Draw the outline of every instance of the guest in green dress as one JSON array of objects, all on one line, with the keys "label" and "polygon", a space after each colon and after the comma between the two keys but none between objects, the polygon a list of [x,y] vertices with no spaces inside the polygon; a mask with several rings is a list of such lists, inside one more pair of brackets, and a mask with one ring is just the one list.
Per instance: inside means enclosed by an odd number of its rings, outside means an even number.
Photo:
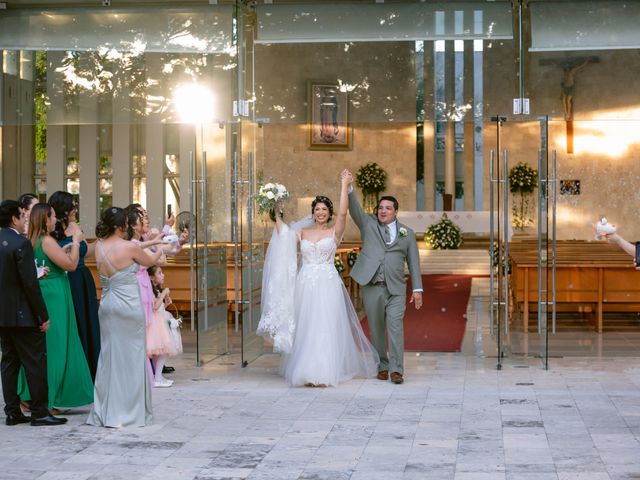
[{"label": "guest in green dress", "polygon": [[[49,268],[49,273],[40,280],[40,285],[51,323],[46,335],[48,387],[48,398],[49,408],[60,407],[76,407],[93,403],[93,384],[86,358],[79,339],[72,297],[66,271],[75,271],[79,258],[79,248],[83,235],[80,229],[75,230],[69,249],[62,249],[50,234],[56,223],[55,211],[49,205],[40,203],[34,206],[31,213],[28,236],[34,248],[35,259],[39,267],[45,266]],[[30,396],[23,370],[19,378],[18,392],[22,400],[28,401]]]},{"label": "guest in green dress", "polygon": [[[69,271],[68,275],[74,306],[79,337],[88,363],[92,378],[94,379],[100,350],[100,333],[98,315],[98,306],[96,288],[93,277],[89,269],[85,264],[85,257],[94,257],[95,242],[90,244],[83,240],[80,243],[80,257],[75,271]],[[57,220],[56,225],[51,234],[63,248],[73,242],[73,232],[80,228],[77,222],[78,207],[72,194],[64,191],[57,191],[50,196],[48,202],[53,208]]]}]

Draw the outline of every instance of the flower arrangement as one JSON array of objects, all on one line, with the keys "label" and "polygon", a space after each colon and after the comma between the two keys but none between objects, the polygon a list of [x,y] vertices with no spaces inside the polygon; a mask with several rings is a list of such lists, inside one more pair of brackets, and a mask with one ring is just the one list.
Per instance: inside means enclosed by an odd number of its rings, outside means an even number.
[{"label": "flower arrangement", "polygon": [[516,199],[512,208],[513,225],[520,230],[533,223],[533,217],[531,211],[531,204],[530,197],[537,186],[538,180],[538,172],[533,168],[524,162],[520,162],[509,171],[509,189],[512,194],[517,195]]},{"label": "flower arrangement", "polygon": [[364,208],[368,213],[372,213],[379,200],[379,193],[385,190],[386,186],[386,179],[387,175],[384,169],[374,162],[370,162],[360,167],[356,173],[356,185],[363,191],[363,198]]},{"label": "flower arrangement", "polygon": [[353,250],[347,253],[347,263],[349,267],[353,267],[357,261],[358,255],[357,251]]},{"label": "flower arrangement", "polygon": [[512,193],[533,193],[537,186],[538,178],[538,172],[534,168],[523,162],[521,162],[509,170],[509,188]]},{"label": "flower arrangement", "polygon": [[[502,261],[500,261],[499,254],[499,247],[498,242],[494,241],[490,247],[488,253],[492,257],[494,269],[498,270],[499,268],[504,267],[505,262],[505,258],[506,257],[502,256]],[[512,268],[511,260],[510,258],[506,260],[508,268],[508,274],[511,274]]]},{"label": "flower arrangement", "polygon": [[341,274],[345,271],[345,267],[339,255],[336,254],[334,258],[334,265],[339,274]]},{"label": "flower arrangement", "polygon": [[[258,210],[261,215],[268,212],[272,221],[275,221],[275,213],[278,203],[288,199],[289,197],[289,193],[284,185],[277,183],[267,183],[260,187],[256,197],[258,204]],[[279,210],[279,215],[282,216],[283,212]]]},{"label": "flower arrangement", "polygon": [[424,241],[433,249],[458,249],[462,244],[462,238],[460,228],[450,220],[444,212],[440,221],[429,226],[424,236]]}]

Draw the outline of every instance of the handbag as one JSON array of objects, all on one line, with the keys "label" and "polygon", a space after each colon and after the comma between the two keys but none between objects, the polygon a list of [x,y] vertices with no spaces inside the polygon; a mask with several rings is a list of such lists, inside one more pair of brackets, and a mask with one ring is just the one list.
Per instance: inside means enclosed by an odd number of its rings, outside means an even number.
[{"label": "handbag", "polygon": [[[183,317],[181,316],[177,307],[175,304],[171,303],[165,307],[166,315],[169,326],[174,354],[175,355],[183,352],[182,340],[180,331],[183,321]],[[175,314],[166,309],[173,306]]]}]

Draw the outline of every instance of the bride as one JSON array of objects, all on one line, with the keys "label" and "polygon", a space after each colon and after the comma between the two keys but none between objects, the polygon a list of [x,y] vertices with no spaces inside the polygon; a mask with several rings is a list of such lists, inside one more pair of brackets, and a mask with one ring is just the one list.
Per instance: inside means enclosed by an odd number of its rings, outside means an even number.
[{"label": "bride", "polygon": [[[266,256],[263,281],[263,312],[257,332],[273,341],[274,350],[282,353],[281,373],[292,386],[335,386],[354,377],[373,377],[377,370],[378,356],[363,332],[355,310],[334,263],[335,254],[345,229],[348,206],[348,189],[351,179],[345,175],[341,180],[341,191],[339,208],[334,226],[329,225],[335,211],[331,200],[324,196],[317,196],[311,205],[313,222],[309,228],[298,229],[298,224],[288,225],[276,214],[276,224]],[[296,251],[296,242],[301,254],[301,267],[297,272]]]}]

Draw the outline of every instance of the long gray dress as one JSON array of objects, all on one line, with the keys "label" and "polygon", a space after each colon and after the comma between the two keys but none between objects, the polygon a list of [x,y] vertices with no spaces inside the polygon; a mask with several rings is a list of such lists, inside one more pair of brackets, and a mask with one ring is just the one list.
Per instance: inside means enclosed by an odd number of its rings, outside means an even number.
[{"label": "long gray dress", "polygon": [[87,420],[90,425],[111,427],[134,426],[144,426],[150,423],[152,415],[151,392],[146,363],[146,335],[145,316],[140,297],[138,282],[136,275],[139,265],[135,263],[124,269],[117,271],[111,266],[107,254],[102,251],[103,262],[113,274],[108,277],[98,265],[102,285],[102,293],[99,311],[101,346],[94,389],[94,403]]}]

